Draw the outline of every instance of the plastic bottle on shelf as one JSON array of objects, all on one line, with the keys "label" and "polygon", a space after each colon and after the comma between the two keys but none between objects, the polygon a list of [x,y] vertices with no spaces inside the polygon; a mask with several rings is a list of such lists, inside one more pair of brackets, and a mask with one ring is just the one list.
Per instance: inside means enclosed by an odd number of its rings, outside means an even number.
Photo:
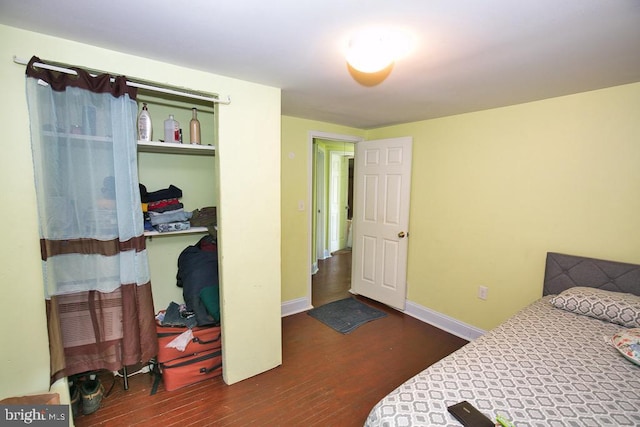
[{"label": "plastic bottle on shelf", "polygon": [[143,102],[143,106],[138,116],[138,136],[139,140],[144,141],[152,141],[152,123],[150,115],[148,111],[147,104]]},{"label": "plastic bottle on shelf", "polygon": [[172,143],[177,143],[181,142],[180,139],[180,127],[179,122],[175,120],[173,115],[169,115],[169,118],[164,121],[164,130],[165,142]]},{"label": "plastic bottle on shelf", "polygon": [[190,144],[201,144],[201,138],[200,123],[197,117],[197,110],[194,106],[192,109],[192,118],[190,121]]}]

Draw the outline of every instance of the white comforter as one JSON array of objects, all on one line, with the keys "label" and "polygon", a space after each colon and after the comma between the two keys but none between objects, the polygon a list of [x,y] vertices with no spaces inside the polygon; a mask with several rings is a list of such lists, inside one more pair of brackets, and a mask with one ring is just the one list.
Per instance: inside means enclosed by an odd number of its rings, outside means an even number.
[{"label": "white comforter", "polygon": [[493,420],[500,413],[520,427],[533,426],[640,426],[640,367],[625,359],[610,344],[610,339],[622,326],[567,312],[553,307],[547,296],[527,307],[506,322],[410,379],[388,395],[373,408],[366,422],[365,426],[461,426],[447,411],[447,406],[466,400]]}]

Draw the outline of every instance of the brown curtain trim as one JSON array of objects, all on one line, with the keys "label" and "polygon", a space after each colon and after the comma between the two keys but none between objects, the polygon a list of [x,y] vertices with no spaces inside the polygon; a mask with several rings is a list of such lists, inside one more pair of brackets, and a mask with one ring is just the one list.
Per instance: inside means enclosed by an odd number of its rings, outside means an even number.
[{"label": "brown curtain trim", "polygon": [[77,75],[70,74],[36,67],[33,63],[46,63],[33,55],[26,68],[26,76],[42,80],[50,85],[53,90],[58,91],[63,91],[68,87],[78,87],[96,93],[109,93],[115,97],[119,97],[128,94],[131,99],[135,100],[137,96],[137,88],[133,87],[127,85],[126,77],[122,76],[115,76],[113,83],[111,80],[112,76],[105,74],[101,74],[94,77],[89,74],[86,70],[76,67],[67,67],[77,72]]},{"label": "brown curtain trim", "polygon": [[60,326],[60,314],[58,310],[58,305],[47,299],[45,301],[47,320],[49,345],[50,359],[50,385],[64,376],[65,360],[62,333]]},{"label": "brown curtain trim", "polygon": [[[91,291],[68,295],[53,296],[46,302],[51,368],[50,379],[51,385],[60,378],[83,372],[104,369],[113,371],[121,369],[125,365],[134,365],[141,362],[145,363],[157,355],[158,349],[155,315],[150,281],[143,285],[125,284],[112,293],[104,294],[97,291]],[[89,315],[95,341],[87,344],[69,347],[63,347],[63,333],[74,333],[73,324],[68,324],[74,313]],[[120,307],[122,326],[122,334],[119,339],[109,335],[111,318],[108,314],[109,309]]]},{"label": "brown curtain trim", "polygon": [[90,255],[95,254],[107,256],[113,256],[121,252],[133,250],[140,252],[146,248],[145,236],[137,236],[126,241],[121,242],[118,238],[107,241],[103,241],[94,239],[83,239],[56,240],[40,239],[42,261],[46,261],[50,257],[58,255],[71,254],[81,254]]},{"label": "brown curtain trim", "polygon": [[129,327],[124,328],[123,333],[123,338],[122,361],[123,365],[133,365],[139,362],[145,362],[158,355],[158,346],[155,313],[150,282],[142,286],[131,285],[123,285],[121,289],[123,297],[123,321],[130,325],[135,324],[137,328]]}]

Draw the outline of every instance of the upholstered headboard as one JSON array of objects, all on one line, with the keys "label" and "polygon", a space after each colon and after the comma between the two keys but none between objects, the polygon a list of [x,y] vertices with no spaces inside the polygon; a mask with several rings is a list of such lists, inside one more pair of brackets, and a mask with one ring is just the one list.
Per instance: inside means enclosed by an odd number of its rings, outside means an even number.
[{"label": "upholstered headboard", "polygon": [[549,252],[547,255],[543,291],[543,295],[558,294],[564,290],[576,286],[593,287],[611,291],[631,293],[640,296],[640,265],[595,259]]}]

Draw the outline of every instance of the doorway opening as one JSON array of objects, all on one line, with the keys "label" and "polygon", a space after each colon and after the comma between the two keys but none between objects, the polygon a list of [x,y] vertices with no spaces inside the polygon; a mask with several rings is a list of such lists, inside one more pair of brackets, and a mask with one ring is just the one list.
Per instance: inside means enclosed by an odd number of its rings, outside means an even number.
[{"label": "doorway opening", "polygon": [[312,307],[349,296],[351,276],[351,260],[352,230],[351,223],[354,212],[353,201],[355,144],[363,138],[346,135],[329,134],[311,131],[310,135],[310,160],[311,170],[309,183],[310,191],[310,258],[309,293]]}]

